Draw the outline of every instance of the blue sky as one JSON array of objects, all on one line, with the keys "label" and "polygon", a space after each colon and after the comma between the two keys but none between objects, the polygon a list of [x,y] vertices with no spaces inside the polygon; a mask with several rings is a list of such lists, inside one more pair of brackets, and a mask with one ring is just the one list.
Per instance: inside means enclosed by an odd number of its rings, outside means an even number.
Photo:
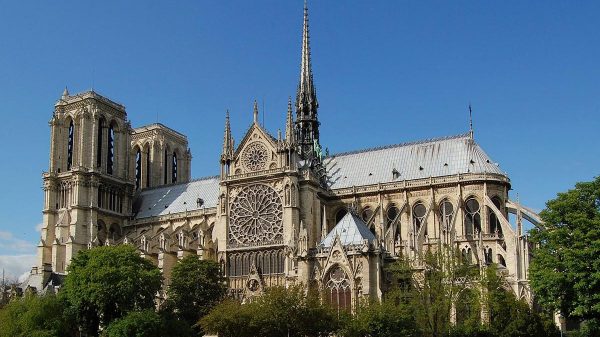
[{"label": "blue sky", "polygon": [[[513,195],[534,209],[543,209],[546,200],[584,180],[600,175],[600,66],[600,6],[598,2],[480,1],[313,1],[309,2],[313,69],[320,103],[321,141],[332,153],[468,132],[468,102],[472,102],[476,140],[512,179]],[[252,121],[252,100],[257,99],[264,112],[265,126],[274,133],[283,128],[288,96],[294,96],[299,73],[302,14],[302,1],[249,1],[2,1],[0,7],[0,109],[2,120],[0,144],[4,160],[0,168],[3,192],[0,196],[0,267],[19,275],[33,263],[43,201],[41,173],[48,168],[49,122],[55,102],[66,85],[72,94],[94,88],[97,92],[125,105],[133,127],[159,121],[188,135],[193,155],[193,178],[217,174],[225,109],[230,109],[234,136],[238,141]]]}]

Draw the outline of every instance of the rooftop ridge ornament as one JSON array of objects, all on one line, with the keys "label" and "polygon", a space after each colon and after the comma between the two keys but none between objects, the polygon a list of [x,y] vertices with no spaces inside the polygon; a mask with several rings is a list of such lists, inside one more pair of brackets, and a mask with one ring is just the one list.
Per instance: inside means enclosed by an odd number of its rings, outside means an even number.
[{"label": "rooftop ridge ornament", "polygon": [[253,121],[254,123],[258,123],[258,105],[256,100],[254,100],[253,111]]},{"label": "rooftop ridge ornament", "polygon": [[471,140],[475,139],[474,138],[474,135],[472,117],[472,106],[470,102],[469,103],[468,107],[469,111],[469,135]]}]

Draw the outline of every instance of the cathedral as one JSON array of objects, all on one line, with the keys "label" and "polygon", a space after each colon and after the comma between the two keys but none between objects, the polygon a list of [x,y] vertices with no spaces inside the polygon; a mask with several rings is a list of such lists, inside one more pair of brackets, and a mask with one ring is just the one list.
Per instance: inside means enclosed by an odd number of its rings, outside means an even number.
[{"label": "cathedral", "polygon": [[236,141],[231,131],[229,114],[225,115],[224,131],[218,176],[191,179],[192,156],[186,135],[159,123],[134,128],[128,119],[125,107],[92,91],[72,95],[66,90],[55,104],[50,126],[50,158],[48,171],[43,174],[43,226],[38,247],[38,261],[24,285],[41,291],[56,290],[63,279],[70,261],[79,251],[102,245],[130,244],[160,268],[168,285],[172,267],[184,256],[191,255],[218,262],[226,279],[231,296],[243,299],[258,295],[267,287],[299,284],[319,289],[340,308],[352,308],[361,298],[380,299],[386,284],[384,266],[402,257],[416,258],[430,247],[445,244],[455,248],[473,265],[482,266],[493,263],[504,269],[509,285],[518,297],[531,301],[527,274],[530,256],[530,245],[522,227],[523,220],[540,223],[538,214],[510,199],[511,180],[474,140],[474,132],[330,155],[320,144],[319,104],[311,64],[308,11],[305,5],[304,10],[299,83],[295,99],[288,102],[284,134],[271,135],[258,121],[259,109],[254,102],[253,120],[244,135]]}]

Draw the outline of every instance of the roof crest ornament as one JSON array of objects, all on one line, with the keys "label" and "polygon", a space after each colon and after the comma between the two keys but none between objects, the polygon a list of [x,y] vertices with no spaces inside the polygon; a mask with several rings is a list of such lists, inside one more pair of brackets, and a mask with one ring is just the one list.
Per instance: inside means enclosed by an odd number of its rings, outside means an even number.
[{"label": "roof crest ornament", "polygon": [[472,141],[474,138],[473,124],[472,119],[472,106],[470,102],[469,103],[468,107],[469,111],[469,134]]},{"label": "roof crest ornament", "polygon": [[258,105],[256,100],[254,100],[253,111],[253,121],[256,125],[258,122]]}]

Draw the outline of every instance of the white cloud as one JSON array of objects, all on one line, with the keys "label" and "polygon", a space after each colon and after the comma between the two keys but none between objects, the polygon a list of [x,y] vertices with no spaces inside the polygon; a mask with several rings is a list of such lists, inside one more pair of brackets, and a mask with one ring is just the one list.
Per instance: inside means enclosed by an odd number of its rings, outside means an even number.
[{"label": "white cloud", "polygon": [[0,231],[0,250],[4,251],[20,253],[31,252],[35,249],[35,245],[31,242],[20,239],[15,237],[11,232],[5,231]]},{"label": "white cloud", "polygon": [[2,269],[4,270],[6,279],[9,280],[15,280],[23,278],[30,271],[32,266],[36,265],[36,255],[0,255],[0,274]]}]

